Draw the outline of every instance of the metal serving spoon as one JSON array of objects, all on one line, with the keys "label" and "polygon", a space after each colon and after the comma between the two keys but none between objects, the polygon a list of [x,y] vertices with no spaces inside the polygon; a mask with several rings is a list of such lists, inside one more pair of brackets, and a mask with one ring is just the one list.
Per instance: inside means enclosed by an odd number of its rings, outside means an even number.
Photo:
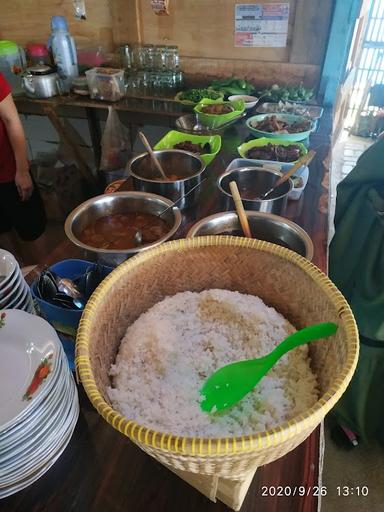
[{"label": "metal serving spoon", "polygon": [[311,162],[314,157],[316,153],[314,150],[310,150],[309,152],[297,161],[295,165],[279,178],[275,184],[266,192],[256,199],[263,200],[267,198],[272,192],[286,181],[299,169],[303,166],[307,165]]},{"label": "metal serving spoon", "polygon": [[306,344],[316,340],[328,337],[336,333],[338,326],[330,322],[316,324],[302,329],[290,335],[282,342],[268,355],[260,358],[240,361],[229,364],[221,368],[212,374],[205,382],[199,393],[203,398],[200,403],[201,409],[206,412],[218,412],[230,407],[238,402],[252,390],[284,354],[298,346]]},{"label": "metal serving spoon", "polygon": [[[156,217],[162,217],[166,212],[170,210],[193,191],[194,190],[202,184],[207,178],[203,178],[198,184],[193,187],[186,193],[182,196],[180,197],[162,212]],[[137,246],[142,244],[143,239],[142,230],[146,227],[152,224],[148,223],[140,229],[137,230],[134,236],[134,241],[136,245]]]},{"label": "metal serving spoon", "polygon": [[67,278],[62,278],[58,276],[55,276],[55,280],[59,291],[72,298],[74,304],[80,309],[85,308],[85,300],[82,294],[79,290],[76,285],[71,279]]},{"label": "metal serving spoon", "polygon": [[236,123],[238,121],[246,116],[246,112],[243,112],[238,116],[216,127],[211,128],[205,125],[201,124],[197,116],[197,121],[195,125],[194,125],[192,129],[194,133],[199,134],[205,135],[209,135],[213,133],[222,131],[222,130],[231,125]]}]

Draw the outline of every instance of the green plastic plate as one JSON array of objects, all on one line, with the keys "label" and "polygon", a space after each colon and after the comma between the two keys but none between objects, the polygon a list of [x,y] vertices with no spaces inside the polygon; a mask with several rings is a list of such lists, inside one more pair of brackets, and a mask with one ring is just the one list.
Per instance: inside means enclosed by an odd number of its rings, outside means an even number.
[{"label": "green plastic plate", "polygon": [[199,120],[202,124],[211,128],[217,128],[235,118],[243,113],[245,109],[245,104],[243,100],[229,101],[224,101],[219,103],[227,104],[233,107],[234,109],[233,111],[226,114],[219,115],[215,114],[211,114],[203,113],[202,110],[203,107],[210,104],[218,103],[217,101],[207,100],[209,99],[204,99],[193,109],[198,115]]},{"label": "green plastic plate", "polygon": [[[300,156],[303,156],[308,153],[307,149],[302,143],[298,142],[294,142],[281,139],[262,137],[263,138],[254,139],[244,143],[240,145],[237,149],[241,157],[248,159],[247,152],[252,148],[265,146],[269,144],[278,145],[289,146],[293,144],[300,146]],[[270,161],[271,163],[275,163],[275,161]],[[263,160],[263,162],[267,162],[267,160]],[[291,164],[296,162],[288,162]],[[261,161],[260,158],[256,160]],[[277,163],[282,163],[281,161]]]},{"label": "green plastic plate", "polygon": [[209,143],[211,148],[211,152],[199,155],[204,161],[206,165],[210,164],[221,149],[221,137],[217,135],[206,136],[189,134],[172,130],[167,133],[154,147],[155,150],[171,149],[177,144],[185,141],[189,141],[195,144],[203,144]]},{"label": "green plastic plate", "polygon": [[[185,100],[181,99],[181,97],[184,93],[186,91],[179,91],[174,98],[175,100],[184,105],[192,107],[196,106],[199,102],[193,102],[189,100]],[[222,102],[224,98],[224,94],[218,91],[214,91],[217,92],[220,96],[220,97],[214,100],[215,99],[206,98],[206,99],[211,101],[214,103],[218,103]]]}]

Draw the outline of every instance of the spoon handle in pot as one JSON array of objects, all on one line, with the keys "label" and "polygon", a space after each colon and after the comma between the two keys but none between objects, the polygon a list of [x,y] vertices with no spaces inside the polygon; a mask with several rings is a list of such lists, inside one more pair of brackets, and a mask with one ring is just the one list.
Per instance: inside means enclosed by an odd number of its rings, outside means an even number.
[{"label": "spoon handle in pot", "polygon": [[187,192],[183,195],[179,197],[176,201],[173,202],[171,206],[168,207],[159,214],[158,217],[160,217],[165,213],[171,209],[175,206],[186,197],[194,190],[200,186],[207,178],[205,176],[199,183],[194,186]]},{"label": "spoon handle in pot", "polygon": [[138,134],[143,144],[147,150],[153,162],[164,180],[168,181],[167,175],[165,173],[160,163],[156,157],[152,148],[149,143],[148,139],[146,137],[143,132],[139,131]]},{"label": "spoon handle in pot", "polygon": [[252,236],[249,225],[247,216],[244,209],[239,191],[237,185],[236,181],[230,181],[229,185],[239,219],[241,226],[246,237],[252,238]]},{"label": "spoon handle in pot", "polygon": [[261,199],[265,199],[268,195],[278,187],[288,180],[298,169],[304,165],[308,165],[312,160],[317,152],[311,150],[296,162],[296,164],[283,175],[277,181],[269,190],[260,197]]}]

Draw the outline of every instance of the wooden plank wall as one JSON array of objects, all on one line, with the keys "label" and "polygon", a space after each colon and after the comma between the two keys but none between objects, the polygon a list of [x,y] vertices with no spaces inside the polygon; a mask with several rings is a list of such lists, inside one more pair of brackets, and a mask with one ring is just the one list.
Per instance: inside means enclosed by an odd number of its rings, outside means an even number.
[{"label": "wooden plank wall", "polygon": [[114,48],[111,8],[108,1],[100,0],[86,0],[87,20],[76,20],[73,14],[73,4],[71,0],[0,0],[0,39],[7,39],[12,40],[23,46],[28,42],[47,43],[50,32],[50,20],[52,15],[61,15],[66,16],[71,34],[74,36],[78,48],[93,47],[101,44],[109,51]]},{"label": "wooden plank wall", "polygon": [[[234,43],[234,9],[239,0],[170,0],[170,16],[162,17],[153,14],[149,0],[86,0],[87,20],[74,20],[72,0],[1,0],[0,38],[15,40],[22,45],[28,42],[44,42],[48,39],[50,17],[55,14],[65,15],[69,22],[70,30],[79,48],[102,45],[109,51],[119,44],[136,42],[160,44],[175,44],[179,46],[182,69],[197,80],[206,80],[214,76],[227,76],[231,74],[248,78],[261,85],[273,83],[296,83],[302,81],[308,86],[316,86],[319,78],[329,30],[333,0],[322,0],[320,9],[318,0],[290,0],[290,14],[288,39],[286,48],[235,48]],[[271,4],[277,0],[267,0]]]},{"label": "wooden plank wall", "polygon": [[[334,0],[321,0],[321,9],[319,0],[290,0],[290,13],[288,39],[286,48],[235,48],[234,43],[234,9],[239,0],[170,0],[170,15],[162,17],[154,15],[147,0],[113,0],[113,16],[114,36],[116,43],[131,42],[162,44],[177,44],[180,50],[182,67],[187,73],[202,79],[231,74],[248,78],[262,85],[278,82],[295,83],[302,81],[309,86],[317,86],[327,43]],[[136,13],[136,28],[131,17],[122,15],[124,12]],[[275,0],[268,0],[269,3],[279,3]]]}]

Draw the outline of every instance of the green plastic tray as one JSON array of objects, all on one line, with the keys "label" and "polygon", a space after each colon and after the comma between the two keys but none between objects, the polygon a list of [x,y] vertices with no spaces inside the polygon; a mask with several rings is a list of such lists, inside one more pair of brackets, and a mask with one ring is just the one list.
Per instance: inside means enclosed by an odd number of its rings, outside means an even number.
[{"label": "green plastic tray", "polygon": [[217,128],[235,118],[243,113],[245,109],[245,104],[243,100],[229,101],[224,101],[219,103],[228,104],[233,107],[234,111],[222,115],[202,113],[202,109],[203,107],[210,104],[218,103],[217,101],[207,100],[209,99],[204,99],[193,109],[198,115],[199,120],[202,124],[211,128]]},{"label": "green plastic tray", "polygon": [[221,149],[221,137],[218,135],[213,135],[209,136],[189,134],[172,130],[171,130],[159,141],[157,143],[154,147],[155,150],[173,149],[174,145],[185,141],[189,141],[195,144],[202,144],[209,143],[211,148],[211,152],[200,155],[206,165],[210,164]]},{"label": "green plastic tray", "polygon": [[[303,156],[308,153],[307,149],[302,143],[298,142],[289,141],[281,139],[262,137],[263,138],[254,139],[249,141],[242,144],[237,148],[238,152],[241,157],[249,159],[247,152],[252,148],[265,146],[269,144],[278,145],[288,146],[294,144],[300,146],[300,156]],[[257,159],[257,161],[275,163],[275,161]],[[291,164],[296,162],[288,162]],[[282,161],[277,163],[283,163]]]},{"label": "green plastic tray", "polygon": [[[181,97],[185,91],[179,91],[174,98],[175,100],[184,105],[192,108],[196,106],[199,102],[193,102],[189,100],[185,100],[181,99]],[[215,103],[219,103],[223,101],[224,99],[224,94],[218,91],[214,91],[216,92],[220,95],[219,98],[215,99],[207,98],[206,99],[211,101]]]}]

